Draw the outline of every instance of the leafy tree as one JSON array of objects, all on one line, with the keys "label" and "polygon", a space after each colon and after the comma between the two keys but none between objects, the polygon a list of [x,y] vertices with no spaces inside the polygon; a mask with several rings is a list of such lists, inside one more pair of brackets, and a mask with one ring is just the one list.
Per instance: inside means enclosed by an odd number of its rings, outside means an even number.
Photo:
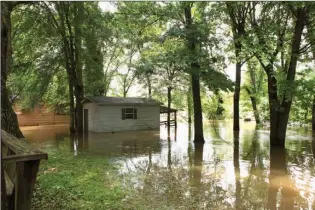
[{"label": "leafy tree", "polygon": [[134,54],[135,53],[131,50],[128,56],[129,56],[129,60],[127,68],[127,71],[124,73],[120,73],[119,76],[119,82],[121,86],[122,92],[121,90],[122,94],[123,97],[127,97],[127,94],[130,88],[135,80],[136,75],[134,73],[132,65],[132,58]]},{"label": "leafy tree", "polygon": [[19,128],[17,119],[16,115],[13,110],[10,102],[10,98],[7,86],[7,80],[11,70],[12,60],[12,34],[11,29],[12,31],[11,15],[12,11],[19,5],[23,4],[23,2],[1,2],[1,61],[1,128],[19,138],[23,138],[24,137],[22,133]]},{"label": "leafy tree", "polygon": [[309,99],[311,99],[315,93],[314,87],[315,81],[315,74],[312,69],[307,69],[300,72],[297,75],[296,85],[297,84],[296,92],[292,106],[292,110],[290,114],[290,120],[307,123],[309,122],[309,115],[312,114],[312,107],[313,101]]},{"label": "leafy tree", "polygon": [[[257,5],[252,5],[251,14],[252,33],[251,42],[248,42],[249,48],[253,49],[256,57],[267,75],[268,86],[270,121],[270,141],[272,145],[277,146],[284,147],[286,130],[295,87],[294,83],[298,58],[301,53],[301,43],[303,30],[306,22],[306,18],[314,5],[313,3],[305,3],[301,4],[289,3],[268,3],[259,4],[262,10],[258,13],[257,9]],[[291,26],[288,21],[293,21]]]},{"label": "leafy tree", "polygon": [[42,102],[42,98],[45,94],[52,79],[55,74],[62,69],[60,56],[62,52],[58,38],[55,32],[53,33],[51,25],[48,24],[43,15],[39,15],[41,10],[37,4],[20,7],[12,13],[13,29],[13,58],[12,73],[8,81],[8,85],[12,99],[12,103],[18,102],[24,110],[31,110]]},{"label": "leafy tree", "polygon": [[239,131],[239,118],[240,120],[239,111],[239,105],[241,85],[241,69],[246,60],[244,58],[244,51],[242,42],[246,35],[246,30],[245,30],[248,17],[250,13],[249,14],[251,2],[227,2],[226,5],[228,14],[230,18],[230,25],[232,29],[234,46],[236,62],[236,77],[234,93],[234,105],[233,103],[234,116],[233,131]]},{"label": "leafy tree", "polygon": [[251,60],[247,62],[247,72],[248,79],[243,86],[243,87],[246,91],[250,99],[253,113],[255,118],[256,124],[260,124],[261,123],[261,119],[259,107],[261,100],[260,100],[263,95],[264,91],[263,86],[265,80],[264,75],[264,71],[260,68],[259,68],[257,60],[253,59],[251,59]]},{"label": "leafy tree", "polygon": [[85,48],[82,52],[83,61],[84,65],[83,70],[83,81],[85,89],[85,95],[106,95],[108,88],[107,82],[108,76],[108,69],[104,70],[105,66],[104,65],[107,60],[106,58],[111,54],[115,54],[115,52],[112,53],[111,49],[114,44],[112,39],[113,33],[111,28],[108,23],[110,23],[112,19],[112,15],[107,13],[103,13],[98,6],[98,2],[92,2],[90,3],[85,3],[84,8],[85,12],[84,19],[85,17],[84,23],[82,26],[82,38],[83,44]]},{"label": "leafy tree", "polygon": [[[309,43],[311,49],[311,53],[313,56],[313,60],[315,63],[315,35],[314,37],[315,31],[315,26],[314,22],[315,22],[314,16],[315,12],[315,9],[313,9],[312,11],[311,9],[309,16],[308,16],[306,21],[307,31],[307,40]],[[314,132],[315,128],[315,94],[313,95],[312,112],[312,129]]]}]

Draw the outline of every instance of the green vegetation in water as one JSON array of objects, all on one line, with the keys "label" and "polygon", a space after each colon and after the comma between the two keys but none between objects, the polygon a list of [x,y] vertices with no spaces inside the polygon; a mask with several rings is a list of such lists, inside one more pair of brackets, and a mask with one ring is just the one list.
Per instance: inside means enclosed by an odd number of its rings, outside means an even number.
[{"label": "green vegetation in water", "polygon": [[34,195],[32,201],[32,209],[48,209],[52,210],[57,209],[121,209],[123,208],[121,200],[124,199],[126,193],[122,189],[121,185],[119,181],[117,169],[104,157],[96,156],[91,156],[84,154],[80,154],[76,156],[68,152],[53,150],[50,149],[45,151],[48,152],[49,159],[41,162],[34,191]]}]

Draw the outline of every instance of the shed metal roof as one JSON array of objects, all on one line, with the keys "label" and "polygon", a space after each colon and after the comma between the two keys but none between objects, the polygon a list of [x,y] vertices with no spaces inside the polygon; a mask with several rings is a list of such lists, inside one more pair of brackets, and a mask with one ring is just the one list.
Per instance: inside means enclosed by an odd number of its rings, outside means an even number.
[{"label": "shed metal roof", "polygon": [[82,103],[91,102],[100,105],[161,105],[162,103],[156,100],[147,98],[128,97],[114,97],[96,96],[88,96],[90,97],[86,97],[80,102]]}]

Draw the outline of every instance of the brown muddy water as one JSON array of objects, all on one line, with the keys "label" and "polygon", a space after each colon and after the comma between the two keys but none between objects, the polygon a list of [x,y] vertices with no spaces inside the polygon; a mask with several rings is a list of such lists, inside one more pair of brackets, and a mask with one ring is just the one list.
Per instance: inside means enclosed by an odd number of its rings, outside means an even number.
[{"label": "brown muddy water", "polygon": [[67,125],[23,127],[22,131],[29,142],[40,148],[50,147],[68,151],[76,155],[82,152],[94,155],[103,155],[120,164],[120,173],[127,178],[123,179],[125,186],[136,189],[137,193],[127,199],[147,204],[144,209],[294,209],[315,209],[315,135],[306,128],[290,128],[287,133],[286,150],[269,148],[269,135],[268,130],[261,128],[256,128],[254,123],[244,122],[241,126],[242,130],[238,133],[232,133],[232,121],[218,121],[215,126],[205,124],[205,137],[206,141],[204,145],[196,145],[191,141],[192,133],[186,124],[180,124],[176,134],[172,131],[170,140],[167,137],[166,128],[162,126],[160,131],[134,131],[110,133],[97,133],[91,132],[81,137],[70,137]]}]

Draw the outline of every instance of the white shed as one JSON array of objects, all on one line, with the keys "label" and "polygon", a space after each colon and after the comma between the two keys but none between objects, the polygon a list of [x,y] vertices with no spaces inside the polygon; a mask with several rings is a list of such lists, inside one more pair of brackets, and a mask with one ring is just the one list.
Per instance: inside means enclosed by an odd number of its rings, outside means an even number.
[{"label": "white shed", "polygon": [[82,100],[83,108],[83,123],[85,131],[103,132],[124,131],[131,130],[160,129],[160,107],[161,103],[153,99],[144,98],[126,97],[128,98],[116,97],[95,96],[91,97],[86,97]]}]

